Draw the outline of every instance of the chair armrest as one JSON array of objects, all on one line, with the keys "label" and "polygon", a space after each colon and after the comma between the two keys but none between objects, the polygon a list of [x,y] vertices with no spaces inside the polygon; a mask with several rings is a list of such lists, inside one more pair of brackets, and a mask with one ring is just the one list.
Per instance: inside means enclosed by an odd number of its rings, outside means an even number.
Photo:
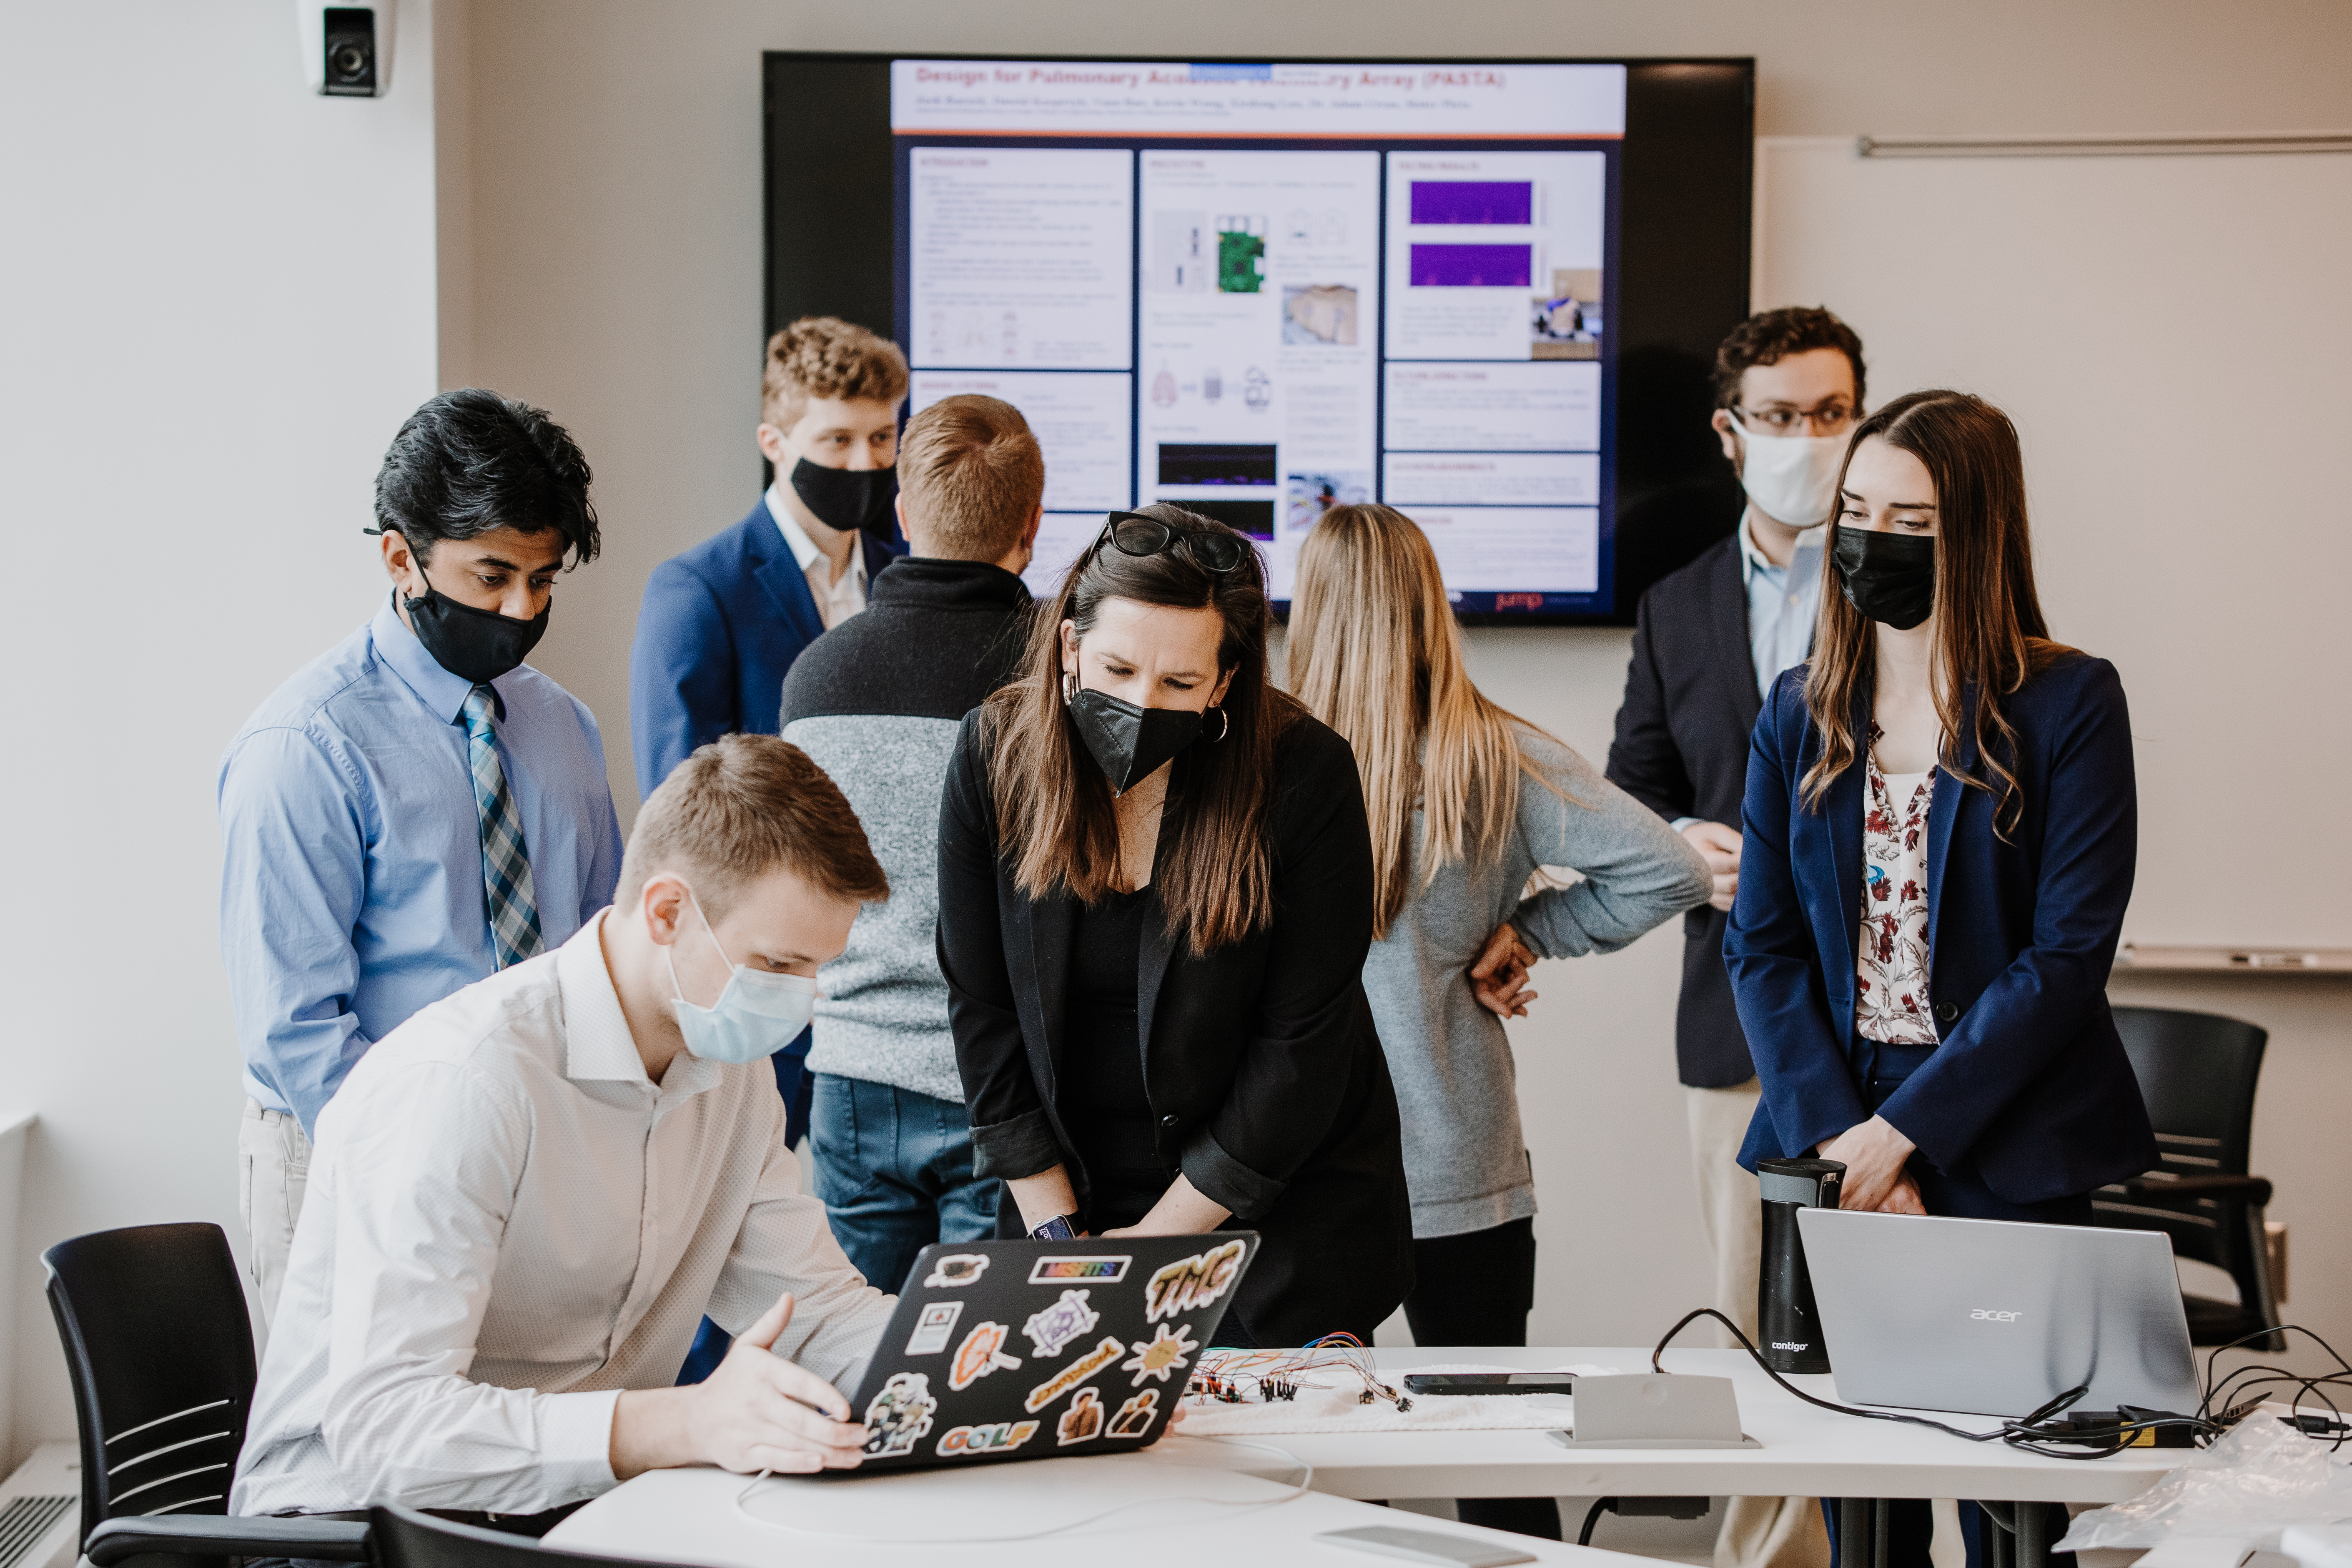
[{"label": "chair armrest", "polygon": [[2138,1198],[2237,1199],[2265,1207],[2273,1197],[2273,1184],[2268,1179],[2252,1175],[2211,1174],[2191,1175],[2168,1179],[2146,1176],[2135,1177],[2120,1184],[2128,1194]]},{"label": "chair armrest", "polygon": [[289,1557],[359,1563],[369,1560],[369,1526],[363,1521],[300,1517],[184,1515],[166,1515],[111,1519],[98,1525],[84,1546],[84,1554],[96,1568],[105,1568],[139,1554],[213,1557]]}]

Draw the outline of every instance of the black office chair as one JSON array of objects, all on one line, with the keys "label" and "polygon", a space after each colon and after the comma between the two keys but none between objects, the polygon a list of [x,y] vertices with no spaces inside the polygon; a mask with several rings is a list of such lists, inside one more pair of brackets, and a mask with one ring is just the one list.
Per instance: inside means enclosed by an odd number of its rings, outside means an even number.
[{"label": "black office chair", "polygon": [[2158,1008],[2116,1007],[2113,1014],[2139,1084],[2162,1154],[2159,1169],[2094,1194],[2095,1224],[2167,1232],[2177,1254],[2228,1271],[2238,1287],[2236,1304],[2188,1294],[2184,1302],[2193,1344],[2220,1345],[2259,1333],[2247,1348],[2273,1352],[2284,1349],[2264,1226],[2264,1209],[2273,1192],[2270,1181],[2249,1173],[2251,1123],[2267,1031],[2242,1021],[2210,1014]]},{"label": "black office chair", "polygon": [[224,1233],[211,1224],[173,1224],[99,1232],[59,1243],[44,1252],[48,1297],[62,1342],[76,1405],[82,1488],[80,1531],[84,1553],[100,1568],[139,1559],[223,1568],[229,1558],[272,1556],[366,1562],[368,1527],[357,1521],[226,1516],[226,1500],[244,1439],[257,1371],[242,1284]]},{"label": "black office chair", "polygon": [[542,1546],[528,1536],[448,1521],[407,1508],[379,1506],[370,1510],[369,1528],[373,1544],[375,1568],[658,1568],[654,1565],[610,1556],[576,1553]]}]

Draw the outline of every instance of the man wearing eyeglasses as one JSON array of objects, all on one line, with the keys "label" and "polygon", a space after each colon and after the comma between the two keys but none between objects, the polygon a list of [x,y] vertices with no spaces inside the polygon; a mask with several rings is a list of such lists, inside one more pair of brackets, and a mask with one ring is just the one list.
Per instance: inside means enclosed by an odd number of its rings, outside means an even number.
[{"label": "man wearing eyeglasses", "polygon": [[[1822,547],[1847,438],[1863,408],[1864,368],[1860,337],[1827,309],[1787,307],[1747,319],[1717,348],[1712,426],[1748,499],[1734,536],[1651,586],[1640,605],[1630,669],[1606,775],[1673,824],[1705,857],[1715,877],[1710,903],[1685,915],[1685,950],[1675,1035],[1704,1232],[1714,1258],[1716,1307],[1755,1335],[1761,1215],[1755,1183],[1735,1163],[1759,1091],[1722,957],[1726,922],[1738,883],[1741,806],[1750,735],[1764,696],[1783,671],[1807,659],[1823,580]],[[1717,1568],[1791,1568],[1829,1560],[1826,1535],[1812,1500],[1736,1499],[1724,1524]]]}]

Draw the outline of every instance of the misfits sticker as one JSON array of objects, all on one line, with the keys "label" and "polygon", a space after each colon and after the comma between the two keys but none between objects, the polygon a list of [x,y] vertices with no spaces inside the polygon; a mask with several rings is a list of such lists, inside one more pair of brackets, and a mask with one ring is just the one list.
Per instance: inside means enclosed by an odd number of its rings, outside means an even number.
[{"label": "misfits sticker", "polygon": [[1158,1391],[1147,1389],[1132,1396],[1123,1403],[1110,1423],[1107,1436],[1117,1438],[1140,1437],[1145,1435],[1156,1412]]},{"label": "misfits sticker", "polygon": [[1006,1325],[992,1321],[982,1321],[969,1332],[954,1354],[949,1379],[951,1390],[961,1391],[980,1378],[1000,1368],[1019,1368],[1021,1360],[1001,1352],[1010,1331]]},{"label": "misfits sticker", "polygon": [[1052,1378],[1031,1390],[1024,1400],[1025,1409],[1034,1414],[1109,1365],[1126,1352],[1127,1347],[1120,1340],[1107,1336],[1092,1350],[1070,1363]]},{"label": "misfits sticker", "polygon": [[1213,1302],[1227,1291],[1239,1271],[1246,1251],[1246,1243],[1237,1239],[1205,1252],[1167,1265],[1154,1273],[1147,1285],[1147,1322],[1158,1322],[1191,1309]]},{"label": "misfits sticker", "polygon": [[964,1457],[1002,1453],[1020,1447],[1038,1432],[1040,1423],[1034,1420],[953,1427],[939,1440],[935,1452],[941,1458]]},{"label": "misfits sticker", "polygon": [[1123,1279],[1132,1261],[1130,1255],[1097,1255],[1094,1256],[1069,1256],[1042,1258],[1035,1263],[1029,1277],[1031,1284],[1047,1284],[1076,1280],[1115,1282]]},{"label": "misfits sticker", "polygon": [[911,1453],[917,1441],[929,1431],[938,1401],[928,1394],[928,1375],[917,1373],[895,1373],[868,1405],[866,1416],[866,1439],[863,1451],[869,1456],[896,1457]]},{"label": "misfits sticker", "polygon": [[907,1345],[905,1353],[910,1356],[936,1353],[946,1348],[964,1305],[961,1301],[932,1302],[922,1309],[918,1324]]},{"label": "misfits sticker", "polygon": [[1136,1354],[1123,1364],[1121,1369],[1135,1373],[1130,1387],[1139,1387],[1149,1378],[1165,1384],[1174,1370],[1187,1366],[1187,1355],[1199,1348],[1197,1342],[1190,1338],[1189,1325],[1171,1331],[1168,1324],[1157,1325],[1153,1341],[1135,1345]]},{"label": "misfits sticker", "polygon": [[1087,1387],[1079,1390],[1057,1425],[1057,1446],[1068,1446],[1092,1440],[1101,1434],[1106,1414],[1097,1389]]},{"label": "misfits sticker", "polygon": [[1022,1331],[1032,1341],[1036,1357],[1045,1358],[1057,1357],[1070,1342],[1094,1328],[1100,1317],[1088,1304],[1088,1289],[1064,1289],[1056,1302],[1030,1316]]},{"label": "misfits sticker", "polygon": [[957,1254],[942,1256],[936,1260],[932,1273],[923,1281],[925,1287],[963,1287],[976,1282],[987,1268],[990,1259],[986,1255]]}]

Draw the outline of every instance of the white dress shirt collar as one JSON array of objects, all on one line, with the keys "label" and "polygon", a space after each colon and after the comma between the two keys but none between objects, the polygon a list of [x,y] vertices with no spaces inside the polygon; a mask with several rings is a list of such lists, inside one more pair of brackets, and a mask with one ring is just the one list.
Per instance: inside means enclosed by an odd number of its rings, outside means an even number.
[{"label": "white dress shirt collar", "polygon": [[557,967],[563,1008],[562,1045],[565,1055],[564,1076],[574,1081],[623,1081],[655,1089],[666,1101],[681,1099],[716,1086],[718,1066],[682,1049],[670,1063],[659,1086],[648,1078],[602,952],[601,925],[612,912],[609,909],[593,917],[582,932],[558,951]]},{"label": "white dress shirt collar", "polygon": [[[1740,555],[1743,584],[1751,583],[1757,570],[1779,571],[1784,569],[1774,565],[1755,542],[1751,529],[1753,510],[1744,510],[1736,532]],[[1830,525],[1823,525],[1799,532],[1795,547],[1798,553],[1823,548]]]},{"label": "white dress shirt collar", "polygon": [[831,563],[793,515],[782,490],[782,478],[771,484],[764,497],[766,508],[807,580],[823,625],[828,629],[866,607],[866,574],[863,539],[854,540],[847,569],[835,580]]}]

